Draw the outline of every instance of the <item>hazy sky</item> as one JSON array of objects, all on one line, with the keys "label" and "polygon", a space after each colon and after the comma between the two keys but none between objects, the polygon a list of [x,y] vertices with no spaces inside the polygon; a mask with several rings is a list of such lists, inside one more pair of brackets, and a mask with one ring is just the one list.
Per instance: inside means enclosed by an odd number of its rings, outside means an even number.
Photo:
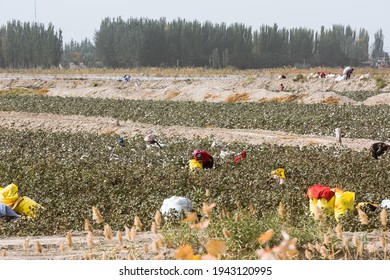
[{"label": "hazy sky", "polygon": [[365,28],[369,32],[371,45],[375,32],[382,28],[385,38],[385,51],[390,52],[390,0],[350,0],[346,1],[326,0],[245,0],[234,1],[228,0],[196,0],[192,1],[176,0],[112,0],[108,1],[94,0],[0,0],[0,26],[13,19],[24,21],[34,21],[35,17],[34,1],[36,4],[36,20],[47,25],[50,21],[57,30],[62,29],[64,42],[68,42],[72,38],[79,41],[85,38],[93,39],[94,31],[98,29],[103,18],[107,17],[111,18],[121,16],[123,19],[145,17],[152,19],[157,19],[164,17],[169,21],[179,17],[188,20],[197,20],[202,23],[207,20],[213,23],[223,23],[229,24],[237,22],[250,26],[256,31],[263,24],[272,25],[276,22],[280,28],[305,27],[319,31],[322,24],[329,29],[334,24],[350,25],[356,32],[361,28]]}]

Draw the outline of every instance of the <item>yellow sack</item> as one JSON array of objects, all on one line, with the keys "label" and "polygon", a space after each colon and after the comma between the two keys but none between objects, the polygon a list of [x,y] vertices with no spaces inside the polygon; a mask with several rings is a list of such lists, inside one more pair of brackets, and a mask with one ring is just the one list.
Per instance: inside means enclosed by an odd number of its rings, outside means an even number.
[{"label": "yellow sack", "polygon": [[271,176],[275,176],[274,175],[280,178],[281,179],[286,179],[285,174],[285,172],[283,168],[279,168],[271,172]]},{"label": "yellow sack", "polygon": [[316,206],[320,208],[324,215],[324,216],[328,216],[333,214],[334,213],[335,197],[334,195],[329,201],[324,198],[317,199],[315,198],[311,198],[309,208],[311,213],[314,215],[315,209]]},{"label": "yellow sack", "polygon": [[189,167],[191,171],[195,171],[195,170],[203,167],[202,164],[203,163],[194,159],[190,159],[188,163],[189,163]]},{"label": "yellow sack", "polygon": [[41,208],[44,209],[43,207],[28,197],[26,196],[19,198],[13,209],[16,213],[20,215],[23,214],[27,216],[32,218],[36,216],[37,211]]},{"label": "yellow sack", "polygon": [[353,192],[344,192],[340,189],[336,189],[335,194],[335,203],[334,210],[335,218],[338,222],[340,216],[344,214],[347,210],[354,211],[355,193]]},{"label": "yellow sack", "polygon": [[18,186],[14,184],[11,184],[4,188],[0,188],[0,203],[2,203],[10,207],[12,207],[19,197],[18,194]]}]

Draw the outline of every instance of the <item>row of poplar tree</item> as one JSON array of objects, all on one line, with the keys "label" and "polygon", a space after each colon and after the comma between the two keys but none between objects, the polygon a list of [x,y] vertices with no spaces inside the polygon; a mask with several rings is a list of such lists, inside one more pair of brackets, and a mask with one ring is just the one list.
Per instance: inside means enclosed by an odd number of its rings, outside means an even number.
[{"label": "row of poplar tree", "polygon": [[43,24],[15,21],[7,22],[7,25],[0,27],[0,67],[15,68],[28,68],[43,67],[47,68],[59,65],[61,59],[63,47],[62,35],[61,30],[57,31],[54,30],[54,26],[50,23],[46,28]]},{"label": "row of poplar tree", "polygon": [[[99,29],[95,32],[93,41],[86,39],[80,42],[72,41],[63,45],[61,29],[57,33],[51,23],[46,29],[43,24],[13,21],[0,28],[0,67],[24,68],[57,66],[61,63],[66,66],[71,62],[75,64],[82,63],[89,67],[107,67],[120,68],[154,66],[159,67],[206,67],[215,68],[234,67],[243,69],[248,68],[263,68],[287,66],[327,66],[332,67],[348,65],[358,65],[370,58],[368,32],[362,28],[358,31],[354,30],[349,26],[335,25],[329,29],[322,27],[319,32],[306,28],[279,28],[276,24],[272,26],[264,25],[257,30],[239,23],[230,25],[207,22],[189,21],[178,19],[168,22],[163,18],[156,20],[144,18],[132,18],[125,20],[118,18],[107,18],[102,21]],[[383,56],[383,33],[379,30],[371,47],[371,56]]]}]

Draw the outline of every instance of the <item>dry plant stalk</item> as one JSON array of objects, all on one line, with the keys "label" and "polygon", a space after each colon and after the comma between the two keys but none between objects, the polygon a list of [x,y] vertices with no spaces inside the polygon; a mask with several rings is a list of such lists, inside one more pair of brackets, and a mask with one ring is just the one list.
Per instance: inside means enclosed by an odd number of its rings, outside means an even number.
[{"label": "dry plant stalk", "polygon": [[320,207],[316,206],[314,208],[314,219],[317,221],[322,221],[323,219],[323,213]]},{"label": "dry plant stalk", "polygon": [[342,228],[341,224],[338,223],[335,229],[336,234],[339,240],[342,240],[343,237],[342,232]]},{"label": "dry plant stalk", "polygon": [[369,253],[373,254],[378,252],[378,248],[373,244],[369,243],[371,244],[367,244],[367,249]]},{"label": "dry plant stalk", "polygon": [[360,209],[358,209],[359,221],[360,219],[361,224],[366,225],[368,225],[368,218],[365,212]]},{"label": "dry plant stalk", "polygon": [[280,217],[284,219],[286,216],[286,211],[284,206],[282,202],[280,202],[278,209],[278,213]]},{"label": "dry plant stalk", "polygon": [[134,221],[134,225],[137,229],[138,230],[142,231],[142,227],[143,225],[139,217],[137,216],[135,216]]},{"label": "dry plant stalk", "polygon": [[143,249],[144,250],[144,254],[146,254],[146,256],[149,252],[149,247],[147,243],[145,243]]},{"label": "dry plant stalk", "polygon": [[152,243],[152,249],[154,253],[158,253],[160,249],[160,244],[159,240],[154,240]]},{"label": "dry plant stalk", "polygon": [[96,207],[92,207],[93,216],[93,220],[94,220],[99,224],[103,222],[103,218],[99,211]]},{"label": "dry plant stalk", "polygon": [[362,243],[360,238],[357,233],[354,233],[352,240],[352,242],[357,249],[360,245]]},{"label": "dry plant stalk", "polygon": [[29,249],[30,245],[30,237],[26,237],[23,242],[23,250],[26,251]]},{"label": "dry plant stalk", "polygon": [[209,206],[208,204],[204,202],[203,204],[202,213],[203,213],[205,217],[209,218],[211,217],[211,213],[212,207],[213,209],[216,205],[216,203],[211,203]]},{"label": "dry plant stalk", "polygon": [[155,222],[152,222],[152,224],[151,228],[152,232],[156,235],[158,235],[158,230],[157,226]]},{"label": "dry plant stalk", "polygon": [[91,260],[91,255],[89,253],[85,252],[83,258],[85,260]]},{"label": "dry plant stalk", "polygon": [[41,254],[42,254],[42,246],[38,240],[35,242],[35,249],[36,253]]},{"label": "dry plant stalk", "polygon": [[1,253],[2,257],[6,257],[7,256],[7,252],[4,248]]},{"label": "dry plant stalk", "polygon": [[72,236],[70,232],[67,232],[66,237],[67,245],[69,249],[71,249],[73,245]]},{"label": "dry plant stalk", "polygon": [[386,227],[387,225],[387,211],[384,207],[384,210],[383,208],[380,214],[380,220],[383,227]]},{"label": "dry plant stalk", "polygon": [[93,228],[89,220],[87,219],[85,219],[85,224],[84,226],[86,231],[93,232]]},{"label": "dry plant stalk", "polygon": [[125,227],[125,235],[127,240],[130,241],[131,241],[131,236],[130,232],[131,232],[129,228],[126,226]]},{"label": "dry plant stalk", "polygon": [[264,233],[260,235],[257,239],[257,240],[260,244],[264,244],[272,238],[273,234],[274,233],[272,229],[267,230],[265,233]]},{"label": "dry plant stalk", "polygon": [[134,225],[131,229],[130,233],[130,237],[131,241],[135,241],[136,239],[137,229]]},{"label": "dry plant stalk", "polygon": [[161,213],[158,209],[155,214],[155,217],[154,217],[156,225],[159,227],[161,226],[162,216],[161,218]]},{"label": "dry plant stalk", "polygon": [[231,237],[231,233],[225,228],[223,228],[223,231],[222,229],[224,237],[227,239],[229,239]]},{"label": "dry plant stalk", "polygon": [[305,250],[305,255],[306,259],[311,260],[312,259],[312,255],[309,250]]},{"label": "dry plant stalk", "polygon": [[93,239],[93,233],[90,231],[88,231],[87,236],[87,244],[89,248],[92,248],[94,244]]},{"label": "dry plant stalk", "polygon": [[111,227],[110,228],[109,224],[105,224],[104,227],[104,234],[105,238],[111,241],[113,236],[113,233]]},{"label": "dry plant stalk", "polygon": [[124,244],[123,243],[122,233],[119,231],[117,231],[117,235],[116,233],[117,239],[120,245]]},{"label": "dry plant stalk", "polygon": [[324,234],[324,243],[325,245],[329,245],[330,243],[330,236],[328,234]]},{"label": "dry plant stalk", "polygon": [[59,249],[62,254],[65,250],[65,244],[62,240],[59,245]]}]

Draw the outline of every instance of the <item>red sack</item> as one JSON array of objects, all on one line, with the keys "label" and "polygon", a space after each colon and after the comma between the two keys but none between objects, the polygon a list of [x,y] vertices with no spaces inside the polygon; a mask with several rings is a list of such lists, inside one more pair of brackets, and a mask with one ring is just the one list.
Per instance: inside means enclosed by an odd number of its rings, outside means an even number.
[{"label": "red sack", "polygon": [[329,201],[335,194],[330,187],[324,186],[320,184],[316,184],[314,185],[309,187],[306,194],[306,198],[312,198],[319,199],[323,198]]}]

